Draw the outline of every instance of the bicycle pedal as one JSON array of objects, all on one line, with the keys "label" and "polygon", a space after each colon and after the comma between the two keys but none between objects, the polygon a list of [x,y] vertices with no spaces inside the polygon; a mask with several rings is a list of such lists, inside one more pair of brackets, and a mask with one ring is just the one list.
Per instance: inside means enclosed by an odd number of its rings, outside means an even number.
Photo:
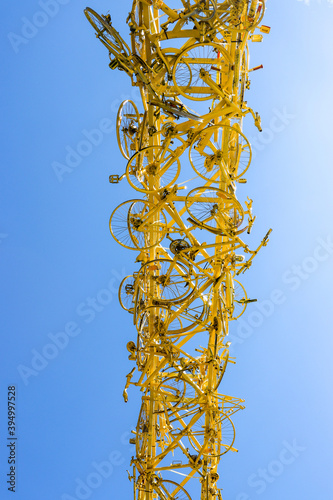
[{"label": "bicycle pedal", "polygon": [[119,65],[118,61],[115,59],[113,60],[109,63],[109,67],[113,70],[117,68]]},{"label": "bicycle pedal", "polygon": [[118,175],[110,175],[109,178],[109,182],[115,184],[119,183],[120,179],[120,176]]}]

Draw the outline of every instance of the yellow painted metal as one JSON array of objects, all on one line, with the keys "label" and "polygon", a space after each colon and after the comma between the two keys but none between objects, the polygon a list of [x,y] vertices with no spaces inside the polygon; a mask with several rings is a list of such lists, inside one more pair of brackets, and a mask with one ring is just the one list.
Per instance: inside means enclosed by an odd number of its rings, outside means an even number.
[{"label": "yellow painted metal", "polygon": [[[229,322],[237,320],[251,301],[238,277],[251,266],[254,257],[268,241],[270,229],[256,250],[251,250],[242,238],[250,232],[254,222],[251,198],[241,204],[236,197],[236,183],[245,183],[244,175],[251,163],[251,145],[241,130],[245,115],[251,115],[261,131],[260,116],[249,107],[244,99],[245,92],[250,86],[249,74],[260,67],[249,69],[249,41],[258,42],[269,32],[269,26],[260,26],[265,10],[265,0],[181,0],[180,9],[174,9],[161,0],[134,0],[127,20],[131,34],[131,49],[112,25],[110,15],[99,15],[88,7],[84,12],[95,30],[96,36],[108,50],[111,69],[123,70],[140,90],[142,109],[129,99],[121,103],[117,117],[117,137],[120,151],[128,163],[122,175],[112,174],[109,182],[117,184],[125,177],[134,190],[134,197],[115,208],[110,219],[110,233],[122,247],[136,251],[139,270],[124,278],[119,289],[119,304],[133,316],[137,339],[128,343],[129,359],[137,364],[127,376],[123,395],[126,403],[130,385],[138,387],[142,393],[142,403],[136,428],[130,441],[135,447],[132,461],[133,473],[128,476],[133,483],[135,500],[188,500],[199,498],[203,500],[223,500],[217,468],[224,454],[235,450],[235,428],[231,417],[243,407],[243,400],[222,394],[223,377],[229,364],[236,361],[229,356]],[[190,191],[177,182],[183,170],[185,152],[192,170]],[[209,113],[191,110],[183,100],[209,102]]]}]

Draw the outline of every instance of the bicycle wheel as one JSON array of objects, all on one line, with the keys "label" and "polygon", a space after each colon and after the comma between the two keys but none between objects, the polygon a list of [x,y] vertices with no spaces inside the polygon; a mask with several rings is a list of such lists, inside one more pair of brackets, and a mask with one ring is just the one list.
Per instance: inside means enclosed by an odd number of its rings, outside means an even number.
[{"label": "bicycle wheel", "polygon": [[136,327],[138,332],[142,337],[147,338],[151,336],[150,332],[153,331],[155,336],[164,336],[166,332],[169,315],[169,310],[167,307],[159,306],[148,306],[140,311],[137,317],[136,323]]},{"label": "bicycle wheel", "polygon": [[138,275],[138,279],[141,279],[144,275],[151,280],[154,286],[154,293],[151,291],[154,301],[162,304],[175,303],[173,304],[180,303],[189,298],[194,293],[196,286],[196,278],[192,276],[188,267],[181,263],[165,258],[160,259],[155,259],[144,264],[140,270]]},{"label": "bicycle wheel", "polygon": [[220,358],[221,361],[220,364],[216,379],[213,385],[212,390],[215,391],[217,390],[222,380],[226,370],[228,363],[229,357],[229,353],[228,349],[225,349],[222,354]]},{"label": "bicycle wheel", "polygon": [[141,458],[144,456],[147,448],[148,438],[148,423],[149,415],[148,404],[145,400],[141,406],[139,417],[136,429],[136,452],[138,457]]},{"label": "bicycle wheel", "polygon": [[223,125],[214,125],[205,128],[196,135],[193,140],[189,149],[189,154],[190,162],[193,168],[198,175],[207,181],[220,182],[219,172],[222,177],[225,170],[232,180],[239,180],[250,166],[252,155],[250,143],[244,135],[234,127]]},{"label": "bicycle wheel", "polygon": [[204,323],[208,313],[208,309],[204,301],[199,297],[197,297],[186,306],[185,308],[181,306],[177,309],[171,307],[168,328],[167,334],[172,336],[173,335],[177,335],[188,332],[195,328],[199,325]]},{"label": "bicycle wheel", "polygon": [[179,160],[173,151],[165,149],[161,146],[150,146],[137,152],[129,161],[126,168],[126,176],[129,183],[136,190],[143,193],[153,193],[160,189],[168,187],[175,182],[179,175],[180,171],[180,164]]},{"label": "bicycle wheel", "polygon": [[141,250],[151,248],[161,242],[164,237],[167,225],[165,215],[160,211],[150,222],[146,215],[154,208],[153,204],[149,202],[140,200],[129,200],[121,204],[112,212],[109,223],[110,232],[114,239],[121,245],[128,249],[136,250],[141,249]]},{"label": "bicycle wheel", "polygon": [[139,148],[140,115],[134,102],[130,100],[124,100],[119,108],[117,116],[117,125],[116,129],[118,145],[123,156],[124,156],[128,161]]},{"label": "bicycle wheel", "polygon": [[237,319],[244,313],[247,306],[246,300],[248,299],[247,294],[245,289],[242,284],[238,281],[237,280],[233,280],[234,287],[233,310],[232,319],[236,320]]},{"label": "bicycle wheel", "polygon": [[[199,418],[193,425],[189,433],[189,439],[194,449],[205,457],[217,458],[227,453],[233,445],[235,440],[235,428],[231,419],[221,411],[209,410],[207,412],[202,414]],[[209,429],[207,426],[207,417],[209,417]],[[215,432],[212,432],[214,428]]]},{"label": "bicycle wheel", "polygon": [[192,500],[189,494],[182,486],[175,482],[170,480],[161,480],[156,484],[152,483],[154,490],[158,493],[157,500]]},{"label": "bicycle wheel", "polygon": [[183,378],[181,373],[177,373],[168,377],[161,382],[157,389],[159,394],[162,398],[162,402],[167,406],[166,411],[169,412],[169,411],[173,412],[173,409],[177,407],[177,412],[187,409],[197,403],[200,392],[196,386]]},{"label": "bicycle wheel", "polygon": [[174,96],[174,90],[171,85],[172,75],[172,69],[180,50],[168,48],[166,49],[160,49],[159,52],[155,52],[152,56],[151,67],[152,73],[150,77],[150,82],[151,86],[155,93],[161,96]]},{"label": "bicycle wheel", "polygon": [[159,397],[161,397],[163,402],[170,404],[174,409],[178,405],[184,396],[186,389],[186,385],[184,380],[179,376],[172,376],[174,377],[169,377],[163,380],[157,388],[157,392]]},{"label": "bicycle wheel", "polygon": [[136,278],[136,284],[134,301],[133,320],[133,324],[136,325],[138,316],[141,312],[143,310],[147,307],[147,282],[146,280],[142,280],[138,278],[139,274]]},{"label": "bicycle wheel", "polygon": [[146,350],[148,346],[149,340],[144,338],[140,335],[138,333],[137,338],[137,365],[139,370],[143,370],[145,366],[148,359],[148,351]]},{"label": "bicycle wheel", "polygon": [[87,7],[84,12],[88,20],[95,30],[98,37],[102,38],[111,48],[122,51],[126,53],[125,44],[128,50],[127,46],[118,33],[105,18],[107,16],[101,16],[92,9]]},{"label": "bicycle wheel", "polygon": [[243,221],[244,215],[241,205],[234,196],[218,188],[202,187],[193,189],[187,196],[185,203],[188,212],[195,221],[202,227],[207,229],[229,233],[239,227]]},{"label": "bicycle wheel", "polygon": [[163,211],[156,212],[150,218],[149,214],[154,208],[154,204],[144,201],[135,201],[130,207],[127,219],[128,229],[132,240],[138,249],[149,249],[159,244],[163,239],[167,231],[167,221]]},{"label": "bicycle wheel", "polygon": [[228,287],[225,282],[219,290],[219,308],[221,317],[227,313],[229,320],[236,320],[244,313],[247,306],[247,294],[242,284],[236,280],[233,280],[232,284]]},{"label": "bicycle wheel", "polygon": [[[148,359],[148,348],[154,336],[154,331],[152,335],[149,327],[145,322],[143,325],[140,325],[140,329],[138,329],[137,342],[137,363],[139,370],[143,369]],[[140,314],[145,310],[144,306],[138,313],[136,320],[137,324],[137,319]]]},{"label": "bicycle wheel", "polygon": [[121,307],[132,314],[134,313],[134,306],[135,302],[134,298],[135,292],[135,277],[131,275],[126,277],[121,281],[118,292],[118,296]]},{"label": "bicycle wheel", "polygon": [[217,76],[219,85],[223,88],[228,84],[232,74],[229,70],[231,59],[229,54],[221,45],[214,43],[196,43],[182,51],[177,58],[173,68],[173,80],[176,88],[180,94],[189,99],[200,101],[210,99],[214,97],[216,93],[208,84],[203,81],[200,75],[201,70],[206,71],[214,82],[217,83]]}]

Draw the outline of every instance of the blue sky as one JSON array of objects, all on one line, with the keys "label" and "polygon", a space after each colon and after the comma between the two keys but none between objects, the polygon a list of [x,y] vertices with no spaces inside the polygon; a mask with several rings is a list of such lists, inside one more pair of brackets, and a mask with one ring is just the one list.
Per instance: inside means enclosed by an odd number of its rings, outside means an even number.
[{"label": "blue sky", "polygon": [[[128,443],[129,433],[135,426],[139,410],[139,393],[131,388],[126,406],[121,397],[126,375],[132,368],[125,345],[136,336],[130,318],[118,305],[117,291],[121,278],[135,270],[134,253],[115,244],[108,231],[108,218],[118,204],[137,195],[127,184],[109,185],[108,174],[124,172],[125,162],[118,149],[115,133],[115,117],[120,102],[127,98],[140,102],[124,73],[109,70],[106,49],[95,40],[93,31],[83,15],[84,3],[64,0],[24,2],[20,0],[3,8],[1,30],[2,104],[2,149],[0,251],[2,309],[1,327],[3,347],[1,353],[0,441],[1,499],[11,498],[6,486],[7,462],[7,385],[17,385],[17,500],[47,500],[131,498],[133,490],[126,474],[134,449]],[[232,353],[238,364],[229,367],[224,380],[224,393],[246,399],[246,410],[235,415],[237,453],[228,453],[220,465],[224,500],[276,500],[282,498],[331,498],[333,494],[329,471],[332,464],[332,375],[331,292],[333,252],[331,111],[332,107],[332,2],[325,0],[269,2],[264,22],[273,28],[262,44],[251,45],[251,66],[264,65],[264,70],[254,72],[247,102],[262,115],[263,131],[261,136],[248,119],[243,128],[253,144],[254,159],[247,176],[248,182],[237,191],[241,200],[249,195],[254,201],[255,224],[250,242],[256,245],[271,226],[273,230],[269,245],[261,251],[242,281],[251,297],[259,299],[231,329]],[[100,0],[89,6],[102,13],[111,10],[113,25],[129,40],[126,20],[131,1],[115,2]],[[55,164],[66,165],[66,173],[56,175]],[[90,139],[90,148],[81,143]]]}]

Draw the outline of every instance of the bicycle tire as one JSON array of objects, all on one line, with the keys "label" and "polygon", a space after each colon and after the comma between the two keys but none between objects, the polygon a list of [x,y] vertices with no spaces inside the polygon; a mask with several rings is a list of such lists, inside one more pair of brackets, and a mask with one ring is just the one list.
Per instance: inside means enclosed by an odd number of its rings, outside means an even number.
[{"label": "bicycle tire", "polygon": [[173,481],[167,479],[159,481],[155,486],[153,482],[152,485],[156,492],[160,495],[161,489],[164,496],[158,496],[158,500],[191,500],[191,497],[184,487],[177,483]]},{"label": "bicycle tire", "polygon": [[185,381],[180,377],[174,376],[174,377],[170,376],[162,380],[157,389],[158,396],[162,398],[164,402],[170,403],[174,409],[178,404],[179,404],[186,390]]},{"label": "bicycle tire", "polygon": [[136,430],[136,447],[137,457],[141,457],[145,454],[145,450],[148,442],[148,429],[147,425],[148,417],[148,404],[144,400],[141,406],[138,420]]},{"label": "bicycle tire", "polygon": [[173,65],[179,53],[179,49],[165,48],[167,49],[160,49],[160,53],[155,52],[153,55],[153,58],[151,62],[151,69],[153,74],[151,75],[150,82],[151,86],[155,93],[161,96],[170,96],[174,95],[174,90],[172,87],[170,80],[172,80],[172,71]]},{"label": "bicycle tire", "polygon": [[217,380],[215,383],[212,388],[213,392],[215,392],[218,388],[222,380],[226,370],[228,364],[229,356],[229,350],[225,349],[222,354],[220,358],[222,360],[220,364],[218,378],[217,376]]},{"label": "bicycle tire", "polygon": [[172,405],[172,411],[177,407],[177,412],[187,409],[197,402],[199,394],[199,388],[193,383],[183,378],[181,372],[178,372],[174,374],[170,374],[167,378],[163,379],[157,388],[158,394],[162,397],[162,401],[166,406],[166,410],[168,413],[168,406]]},{"label": "bicycle tire", "polygon": [[232,195],[218,188],[204,187],[200,187],[192,190],[187,196],[185,202],[187,210],[190,215],[200,226],[209,230],[220,231],[227,234],[239,227],[243,221],[244,215],[243,209],[237,199]]},{"label": "bicycle tire", "polygon": [[[234,425],[229,416],[219,411],[215,411],[215,414],[219,414],[218,418],[214,420],[214,425],[218,425],[220,427],[219,431],[221,434],[221,438],[217,438],[217,448],[213,448],[212,443],[208,442],[208,433],[206,434],[206,424],[207,412],[203,413],[195,423],[194,422],[193,429],[189,434],[189,439],[194,449],[204,457],[214,458],[218,458],[227,453],[232,447],[234,443],[236,434]],[[213,409],[208,411],[213,415]]]},{"label": "bicycle tire", "polygon": [[237,280],[233,280],[234,284],[234,293],[233,304],[234,308],[232,318],[234,320],[238,319],[239,317],[243,315],[246,309],[247,305],[247,303],[242,304],[242,300],[246,301],[248,297],[245,289],[243,285]]},{"label": "bicycle tire", "polygon": [[153,220],[147,220],[150,211],[154,210],[154,205],[153,203],[141,200],[137,200],[129,207],[127,222],[129,233],[132,240],[138,249],[142,250],[146,250],[154,247],[161,243],[167,231],[167,221],[163,211],[161,210],[157,213],[155,213]]},{"label": "bicycle tire", "polygon": [[[143,224],[141,228],[138,224],[141,216],[154,208],[154,204],[150,202],[137,199],[123,202],[115,208],[110,217],[109,226],[111,234],[116,241],[122,246],[131,250],[142,250],[151,248],[159,244],[162,240],[166,232],[167,223],[164,213],[160,210],[159,215],[160,218],[152,223]],[[147,224],[149,230],[147,232]],[[154,239],[151,242],[150,238]]]},{"label": "bicycle tire", "polygon": [[141,371],[145,366],[148,359],[148,354],[145,350],[146,346],[146,344],[142,338],[138,334],[137,339],[137,365],[139,370]]},{"label": "bicycle tire", "polygon": [[170,303],[177,304],[182,302],[189,298],[195,291],[196,287],[196,279],[190,273],[189,268],[182,263],[165,258],[160,258],[148,262],[143,265],[138,274],[138,280],[145,272],[155,285],[154,301],[163,304],[161,305]]},{"label": "bicycle tire", "polygon": [[[92,9],[88,7],[84,11],[87,18],[90,23],[94,28],[97,33],[98,37],[103,38],[107,45],[111,48],[122,51],[128,55],[129,50],[127,45],[115,29],[104,20],[102,16],[101,16]],[[124,49],[126,45],[126,50]]]},{"label": "bicycle tire", "polygon": [[124,157],[128,160],[135,154],[139,148],[139,144],[140,114],[134,102],[130,100],[124,100],[121,104],[118,110],[117,117],[117,123],[116,130],[119,149]]},{"label": "bicycle tire", "polygon": [[149,329],[154,329],[154,335],[160,336],[164,336],[165,332],[166,332],[169,314],[169,309],[164,306],[148,306],[141,310],[137,316],[136,323],[136,327],[139,335],[146,339],[149,332]]},{"label": "bicycle tire", "polygon": [[236,128],[231,126],[218,124],[218,125],[209,126],[202,130],[194,137],[189,149],[189,157],[191,165],[196,173],[205,180],[219,183],[224,172],[220,168],[219,164],[223,162],[225,169],[229,175],[229,179],[224,181],[239,180],[249,168],[252,157],[252,152],[250,144],[245,135]]},{"label": "bicycle tire", "polygon": [[167,336],[177,336],[181,334],[189,332],[200,324],[204,322],[208,314],[208,309],[206,305],[200,297],[196,297],[195,299],[188,304],[188,306],[179,313],[171,308]]},{"label": "bicycle tire", "polygon": [[211,99],[216,95],[216,91],[211,88],[208,84],[204,82],[200,76],[200,72],[202,69],[206,71],[216,80],[216,72],[219,72],[221,76],[221,89],[229,84],[230,77],[229,66],[231,63],[231,58],[227,51],[220,45],[216,43],[211,42],[209,43],[196,43],[184,49],[178,56],[174,64],[172,76],[175,86],[179,93],[190,100],[201,101]]},{"label": "bicycle tire", "polygon": [[178,158],[172,150],[166,149],[161,146],[149,146],[134,154],[127,164],[126,171],[126,177],[130,185],[136,190],[142,193],[153,193],[163,188],[167,188],[175,182],[179,175],[181,166]]},{"label": "bicycle tire", "polygon": [[[133,316],[133,324],[136,325],[138,316],[143,309],[147,306],[146,301],[147,303],[147,296],[146,289],[141,286],[141,280],[137,281],[135,297]],[[145,288],[146,286],[146,282],[143,281],[144,285]],[[138,278],[137,276],[136,281]]]},{"label": "bicycle tire", "polygon": [[135,279],[133,275],[129,275],[124,278],[121,282],[118,291],[118,296],[121,307],[128,312],[132,314],[134,313],[134,300],[135,286]]}]

